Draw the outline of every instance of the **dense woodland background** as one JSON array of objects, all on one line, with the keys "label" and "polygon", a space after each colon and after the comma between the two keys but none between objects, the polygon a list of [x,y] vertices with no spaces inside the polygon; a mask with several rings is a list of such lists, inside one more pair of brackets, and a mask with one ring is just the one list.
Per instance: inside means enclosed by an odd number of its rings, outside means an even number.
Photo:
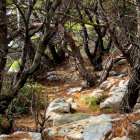
[{"label": "dense woodland background", "polygon": [[[77,70],[79,71],[80,75],[86,82],[88,88],[94,88],[98,86],[107,79],[112,68],[116,63],[123,59],[126,59],[131,69],[130,78],[125,96],[124,96],[119,108],[119,113],[127,113],[132,112],[138,98],[140,89],[140,0],[0,0],[0,114],[5,114],[9,115],[9,121],[13,121],[10,116],[15,110],[15,108],[11,106],[18,100],[18,96],[21,92],[25,92],[29,90],[28,88],[34,86],[36,89],[38,86],[37,79],[39,79],[43,73],[53,71],[57,66],[61,67],[61,64],[67,60],[73,58],[76,63]],[[103,57],[114,51],[120,51],[115,58],[111,57],[110,56],[105,68],[103,65]],[[85,66],[85,59],[90,62],[91,69],[87,69]],[[30,101],[32,97],[31,93],[28,98]],[[101,71],[105,71],[100,75],[97,73]]]}]

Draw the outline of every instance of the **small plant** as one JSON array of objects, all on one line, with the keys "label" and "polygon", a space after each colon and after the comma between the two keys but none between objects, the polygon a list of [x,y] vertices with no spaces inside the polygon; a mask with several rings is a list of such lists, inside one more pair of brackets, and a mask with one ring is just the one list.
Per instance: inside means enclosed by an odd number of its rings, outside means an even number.
[{"label": "small plant", "polygon": [[85,97],[84,102],[85,104],[89,104],[89,108],[91,108],[94,112],[98,110],[99,110],[99,105],[103,100],[104,99],[108,97],[108,95],[107,94],[103,94],[99,96],[89,97],[90,96]]},{"label": "small plant", "polygon": [[[36,97],[41,99],[41,105],[43,109],[44,105],[43,102],[44,102],[43,98],[44,100],[43,96],[44,98],[43,91],[44,91],[41,86],[41,85],[36,82],[34,83],[33,84],[32,79],[30,79],[19,92],[18,96],[16,96],[18,97],[14,99],[11,104],[11,112],[17,114],[21,115],[23,114],[27,114],[29,112],[31,104],[32,96],[32,89],[34,92],[34,94]],[[33,105],[35,101],[34,99],[33,103]]]}]

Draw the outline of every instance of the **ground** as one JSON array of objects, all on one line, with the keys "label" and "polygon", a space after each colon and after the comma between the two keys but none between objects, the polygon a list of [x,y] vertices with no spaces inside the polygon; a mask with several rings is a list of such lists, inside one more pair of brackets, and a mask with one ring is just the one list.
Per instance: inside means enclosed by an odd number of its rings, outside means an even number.
[{"label": "ground", "polygon": [[[118,114],[116,109],[112,111],[106,110],[100,110],[99,108],[95,111],[91,108],[89,108],[89,105],[84,103],[83,100],[93,92],[93,90],[99,89],[97,88],[99,87],[88,89],[89,88],[84,85],[82,85],[80,84],[84,81],[80,78],[80,75],[77,79],[78,72],[75,68],[74,60],[73,60],[69,62],[69,60],[67,60],[60,66],[62,67],[57,67],[55,71],[52,72],[56,73],[59,76],[64,74],[68,76],[69,78],[58,80],[52,81],[45,80],[45,77],[43,80],[39,80],[39,82],[46,91],[45,94],[48,94],[49,99],[49,103],[55,99],[61,97],[65,98],[66,100],[72,97],[73,98],[73,102],[77,104],[77,107],[74,108],[74,112],[78,112],[87,113],[96,116],[105,113],[107,114],[114,113],[114,118],[121,117],[122,117],[122,114]],[[140,119],[140,115],[138,114],[134,115],[130,115],[133,113],[129,113],[127,118],[124,113],[124,119],[120,121],[113,123],[114,132],[114,136],[117,137],[121,137],[125,135],[124,128],[132,135],[134,139],[138,140],[137,139],[137,137],[135,139],[135,135],[133,136],[133,130],[131,129],[132,123],[133,122],[135,122]],[[15,120],[13,128],[13,132],[18,131],[34,131],[35,125],[33,116],[30,114],[26,115],[25,115],[20,118]],[[76,94],[68,95],[67,93],[69,88],[74,88],[76,87],[82,87],[82,89],[81,90],[76,92]],[[114,67],[114,71],[118,72],[117,73],[121,72],[124,68],[128,67],[128,64],[126,64],[119,67]],[[62,140],[65,138],[61,137],[56,137],[54,138],[48,138],[51,139],[57,140]],[[88,68],[90,65],[86,58],[85,60],[85,63]],[[51,122],[49,123],[47,123],[47,127],[49,127],[53,124]],[[46,74],[45,72],[42,76],[46,77],[47,74],[48,76],[48,71]],[[128,80],[130,76],[126,76],[124,80]],[[108,89],[103,92],[106,94],[108,94]],[[113,85],[118,84],[119,80],[114,83],[115,84]],[[45,110],[41,110],[42,113]]]}]

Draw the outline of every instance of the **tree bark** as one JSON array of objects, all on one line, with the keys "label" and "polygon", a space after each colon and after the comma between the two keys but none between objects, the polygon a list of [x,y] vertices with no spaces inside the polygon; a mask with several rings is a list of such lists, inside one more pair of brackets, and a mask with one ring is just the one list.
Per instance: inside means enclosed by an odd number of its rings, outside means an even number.
[{"label": "tree bark", "polygon": [[134,60],[132,72],[130,78],[128,85],[127,91],[123,98],[123,99],[120,105],[120,113],[126,112],[127,113],[132,111],[137,101],[140,91],[140,1],[138,0],[136,0],[137,10],[137,20],[138,28],[137,26],[138,38],[138,44],[137,48],[135,45],[134,54]]},{"label": "tree bark", "polygon": [[47,23],[46,24],[47,28],[45,33],[44,36],[40,42],[36,52],[34,60],[32,65],[28,70],[24,70],[20,77],[20,78],[16,85],[11,88],[8,92],[8,95],[0,95],[0,112],[1,114],[4,113],[5,109],[7,109],[12,100],[15,98],[18,93],[19,90],[23,87],[27,80],[29,76],[30,76],[35,72],[39,65],[41,61],[41,58],[45,49],[48,44],[48,43],[52,37],[53,37],[56,32],[56,31],[51,29],[50,26],[50,22],[53,15],[58,5],[60,5],[61,1],[62,0],[55,0],[52,5],[49,11],[47,19]]},{"label": "tree bark", "polygon": [[7,32],[6,17],[6,0],[0,0],[0,94],[1,92],[3,80],[4,71],[6,63],[6,59],[8,51],[8,45]]},{"label": "tree bark", "polygon": [[69,34],[65,32],[65,37],[69,43],[72,51],[73,51],[74,55],[76,59],[77,64],[79,72],[83,78],[87,83],[89,87],[95,87],[97,83],[97,81],[96,76],[94,76],[89,73],[88,72],[85,68],[84,63],[84,61],[82,57],[79,49],[76,45],[73,39]]}]

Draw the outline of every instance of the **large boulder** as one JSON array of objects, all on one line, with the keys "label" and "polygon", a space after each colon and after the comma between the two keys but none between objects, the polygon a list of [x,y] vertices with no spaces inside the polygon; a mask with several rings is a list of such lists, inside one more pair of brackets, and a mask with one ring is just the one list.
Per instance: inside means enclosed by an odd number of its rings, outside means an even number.
[{"label": "large boulder", "polygon": [[106,134],[110,134],[112,131],[112,125],[110,121],[111,120],[109,115],[99,115],[101,116],[94,117],[92,116],[89,118],[84,119],[76,121],[66,124],[59,126],[55,126],[51,128],[47,129],[49,130],[49,135],[54,136],[65,136],[68,138],[66,139],[81,140],[101,140],[99,139],[105,140],[105,138]]},{"label": "large boulder", "polygon": [[100,109],[107,108],[114,109],[118,109],[119,106],[125,93],[127,89],[127,87],[129,80],[125,81],[126,80],[120,80],[120,83],[119,81],[118,86],[112,86],[112,88],[110,88],[109,96],[110,94],[111,96],[104,101],[105,102],[100,103]]},{"label": "large boulder", "polygon": [[75,92],[80,92],[82,88],[83,87],[75,87],[77,88],[72,88],[68,89],[68,90],[67,94],[70,95],[77,93]]},{"label": "large boulder", "polygon": [[41,133],[27,132],[18,131],[14,133],[9,135],[0,135],[0,140],[12,140],[10,139],[15,140],[42,140]]},{"label": "large boulder", "polygon": [[110,97],[105,100],[104,102],[100,103],[100,109],[107,108],[114,109],[118,109],[119,106],[121,101],[122,101],[123,95],[124,97],[124,92],[119,92],[122,90],[119,91],[115,93]]},{"label": "large boulder", "polygon": [[53,118],[59,116],[59,114],[66,113],[70,113],[71,109],[71,107],[70,103],[66,102],[67,101],[63,98],[58,98],[56,99],[50,103],[48,108],[46,112],[46,117],[49,117],[50,116],[49,120],[53,120]]},{"label": "large boulder", "polygon": [[89,116],[91,115],[84,113],[76,113],[74,114],[65,114],[58,117],[54,119],[53,124],[53,126],[59,126],[65,124],[71,123],[75,121],[77,121],[91,117]]}]

